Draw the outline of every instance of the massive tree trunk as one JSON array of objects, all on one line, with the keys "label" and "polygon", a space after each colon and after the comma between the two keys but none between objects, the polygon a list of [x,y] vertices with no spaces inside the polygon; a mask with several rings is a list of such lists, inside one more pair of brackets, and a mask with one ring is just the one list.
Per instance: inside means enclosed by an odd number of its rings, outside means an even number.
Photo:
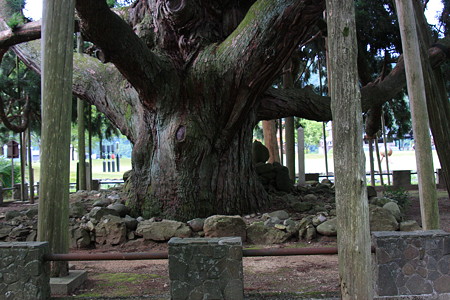
[{"label": "massive tree trunk", "polygon": [[[330,99],[316,94],[309,88],[274,89],[270,86],[294,50],[308,42],[319,30],[316,24],[322,17],[325,0],[247,0],[208,1],[162,0],[136,1],[130,8],[111,11],[104,1],[77,0],[76,5],[79,27],[85,39],[92,42],[102,54],[102,62],[91,56],[75,54],[73,92],[80,98],[94,105],[112,121],[133,144],[133,173],[128,186],[131,206],[136,214],[153,215],[157,214],[185,219],[192,216],[216,213],[241,213],[257,211],[266,204],[268,197],[257,181],[250,158],[251,153],[252,129],[257,121],[292,116],[324,121],[331,119]],[[361,90],[363,111],[387,101],[397,94],[405,85],[404,66],[400,63],[383,81],[372,84]],[[32,41],[12,47],[17,55],[36,71],[40,70],[39,48]],[[4,22],[0,19],[0,48],[12,46],[19,40],[31,40],[25,29],[7,30]],[[434,47],[429,50],[433,66],[447,59],[442,49]],[[36,38],[39,24],[28,25],[30,35]],[[0,0],[0,18],[5,17],[6,0]]]}]

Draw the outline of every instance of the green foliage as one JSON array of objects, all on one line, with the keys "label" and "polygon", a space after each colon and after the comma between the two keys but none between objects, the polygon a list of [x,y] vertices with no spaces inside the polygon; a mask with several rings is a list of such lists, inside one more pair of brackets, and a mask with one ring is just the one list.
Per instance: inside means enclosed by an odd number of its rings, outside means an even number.
[{"label": "green foliage", "polygon": [[15,11],[19,11],[21,10],[25,7],[26,1],[24,0],[7,0],[6,2],[11,9]]},{"label": "green foliage", "polygon": [[[11,162],[9,159],[1,158],[0,156],[0,184],[4,187],[6,188],[11,187]],[[19,182],[20,168],[19,166],[15,164],[14,167],[14,182],[17,183]]]},{"label": "green foliage", "polygon": [[323,138],[323,123],[321,122],[312,121],[304,119],[301,119],[300,124],[304,129],[305,145],[307,152],[309,152],[309,147],[314,146],[318,146],[320,142]]},{"label": "green foliage", "polygon": [[9,19],[7,22],[7,25],[13,30],[14,30],[18,27],[24,24],[24,19],[21,13],[14,13]]},{"label": "green foliage", "polygon": [[405,189],[401,188],[396,188],[394,189],[393,187],[385,186],[385,190],[383,194],[384,198],[387,198],[395,201],[399,206],[403,212],[409,207],[411,203],[410,200],[408,193]]}]

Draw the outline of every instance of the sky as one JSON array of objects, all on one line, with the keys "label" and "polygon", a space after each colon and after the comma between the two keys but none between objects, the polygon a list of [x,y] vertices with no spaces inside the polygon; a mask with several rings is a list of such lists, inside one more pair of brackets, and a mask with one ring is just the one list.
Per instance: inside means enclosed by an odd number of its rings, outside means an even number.
[{"label": "sky", "polygon": [[[32,18],[33,20],[37,20],[41,19],[42,13],[42,6],[43,0],[26,0],[27,4],[26,4],[24,12],[25,16]],[[442,11],[443,7],[441,1],[442,0],[430,0],[427,6],[427,10],[425,14],[429,23],[435,25],[437,22],[437,17],[436,19],[437,12]]]}]

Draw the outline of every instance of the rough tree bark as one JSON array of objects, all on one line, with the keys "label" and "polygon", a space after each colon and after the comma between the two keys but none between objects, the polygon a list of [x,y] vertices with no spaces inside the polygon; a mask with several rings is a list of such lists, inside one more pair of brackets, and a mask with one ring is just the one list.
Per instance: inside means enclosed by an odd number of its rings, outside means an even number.
[{"label": "rough tree bark", "polygon": [[[69,246],[69,228],[68,224],[69,216],[69,184],[70,162],[69,158],[70,136],[70,125],[71,103],[73,36],[74,0],[45,0],[43,6],[42,55],[43,59],[42,76],[42,111],[41,152],[40,196],[38,218],[38,241],[48,241],[51,253],[67,253]],[[56,277],[63,276],[68,273],[68,262],[51,262],[51,276]]]},{"label": "rough tree bark", "polygon": [[362,134],[363,135],[360,91],[358,87],[357,68],[357,50],[354,5],[354,0],[327,0],[328,40],[331,70],[331,94],[332,100],[335,184],[338,233],[339,267],[341,294],[342,299],[355,300],[369,300],[373,298],[371,255],[371,245],[369,225],[369,213],[366,188],[365,169]]},{"label": "rough tree bark", "polygon": [[[86,169],[86,161],[85,157],[86,153],[85,148],[85,123],[84,121],[85,101],[78,99],[77,104],[78,140],[78,164],[79,168],[78,177],[78,190],[87,190]],[[82,55],[83,51],[83,45],[84,41],[79,33],[77,36],[77,52]]]},{"label": "rough tree bark", "polygon": [[[136,1],[130,8],[113,13],[103,1],[76,0],[76,5],[81,31],[86,39],[94,43],[103,53],[105,64],[90,56],[74,54],[75,60],[73,91],[77,96],[96,106],[134,143],[133,174],[129,185],[130,201],[136,212],[147,216],[158,214],[185,219],[195,215],[217,213],[241,213],[259,210],[267,201],[267,195],[258,182],[250,160],[251,132],[257,121],[275,119],[292,115],[315,120],[331,120],[330,99],[316,95],[310,88],[274,89],[269,87],[294,50],[308,41],[318,30],[315,25],[322,17],[324,0],[195,1],[169,0]],[[401,62],[384,80],[361,90],[364,110],[390,99],[405,86],[404,67]],[[18,56],[36,71],[40,70],[39,50],[35,43],[29,42],[12,47]],[[429,50],[433,66],[447,59],[442,49],[434,47]],[[0,30],[7,30],[4,23],[0,19]],[[0,9],[1,18],[6,10]],[[0,8],[6,1],[0,0]]]},{"label": "rough tree bark", "polygon": [[265,121],[263,120],[262,122],[264,138],[264,145],[268,148],[270,156],[268,162],[271,163],[276,162],[280,162],[280,157],[277,138],[277,131],[276,120],[271,120]]}]

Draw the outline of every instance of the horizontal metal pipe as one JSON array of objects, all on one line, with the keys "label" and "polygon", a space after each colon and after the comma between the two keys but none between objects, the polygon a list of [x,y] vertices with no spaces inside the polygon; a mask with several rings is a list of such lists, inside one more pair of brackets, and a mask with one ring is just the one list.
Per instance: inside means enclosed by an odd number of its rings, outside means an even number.
[{"label": "horizontal metal pipe", "polygon": [[110,260],[145,260],[164,259],[168,259],[168,252],[156,252],[152,253],[148,252],[136,252],[132,253],[80,253],[58,254],[48,254],[44,255],[44,261],[77,261]]},{"label": "horizontal metal pipe", "polygon": [[[48,254],[44,255],[44,261],[73,261],[118,260],[145,260],[164,259],[168,259],[168,252],[156,252],[152,253],[148,252],[137,252],[133,253],[80,253],[58,254]],[[243,249],[243,257],[269,256],[280,256],[303,255],[332,255],[338,253],[338,247],[320,247],[318,248],[284,248],[254,249]],[[372,246],[371,253],[375,252],[375,250]]]},{"label": "horizontal metal pipe", "polygon": [[258,249],[243,249],[243,256],[247,257],[256,256],[279,256],[302,255],[322,255],[337,254],[338,252],[337,247],[322,247],[320,248],[280,248]]}]

